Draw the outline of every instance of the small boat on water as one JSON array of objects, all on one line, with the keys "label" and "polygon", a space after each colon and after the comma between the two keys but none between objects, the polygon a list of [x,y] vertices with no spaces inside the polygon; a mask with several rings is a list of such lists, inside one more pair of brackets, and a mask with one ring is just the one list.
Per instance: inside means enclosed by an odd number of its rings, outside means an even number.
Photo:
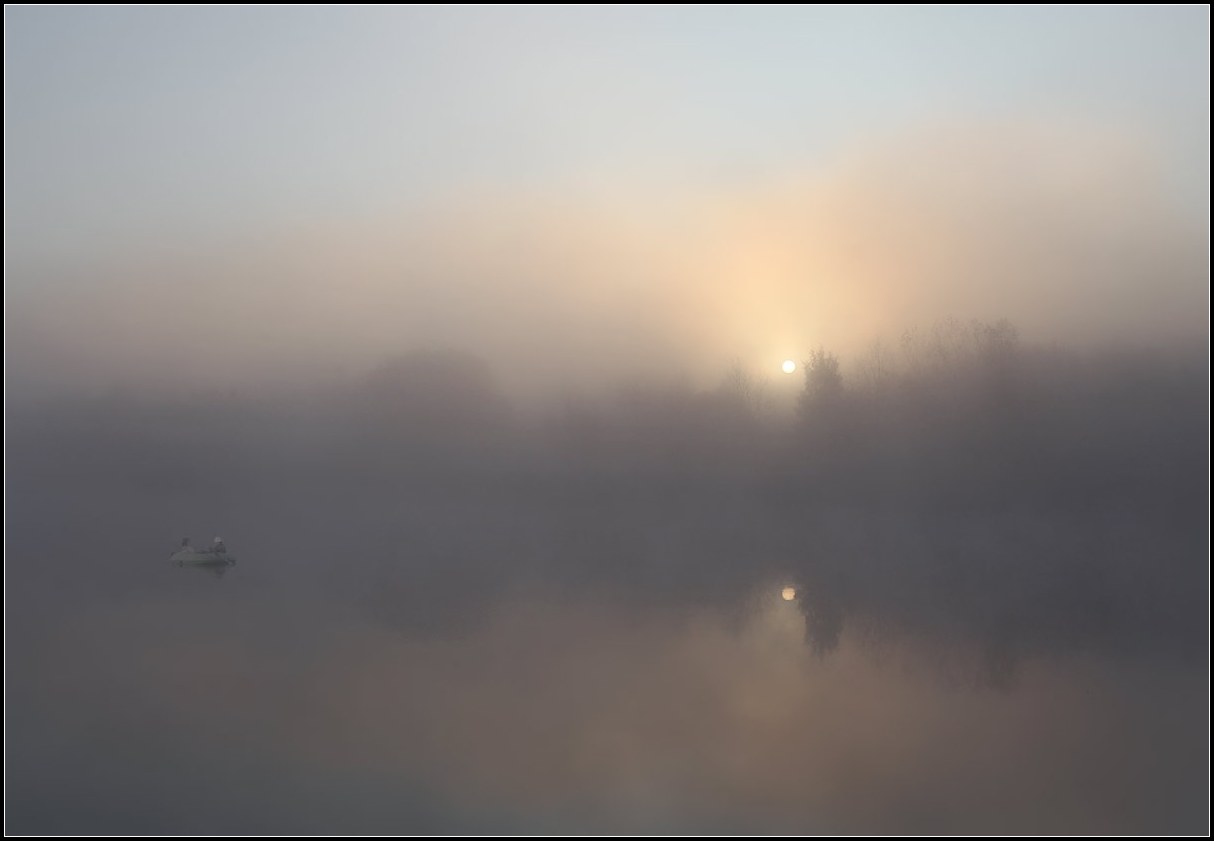
[{"label": "small boat on water", "polygon": [[226,546],[220,537],[216,537],[210,549],[196,549],[190,543],[189,538],[183,538],[180,548],[170,556],[170,561],[180,566],[198,566],[219,567],[234,566],[237,559],[228,553]]}]

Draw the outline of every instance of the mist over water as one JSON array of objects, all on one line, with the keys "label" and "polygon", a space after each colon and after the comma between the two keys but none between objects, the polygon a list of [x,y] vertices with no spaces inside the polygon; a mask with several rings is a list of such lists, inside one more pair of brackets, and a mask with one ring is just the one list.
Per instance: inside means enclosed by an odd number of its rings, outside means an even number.
[{"label": "mist over water", "polygon": [[[847,831],[1193,831],[1205,822],[1208,594],[1204,360],[1134,351],[1085,354],[1026,346],[1009,326],[951,323],[907,336],[876,378],[852,383],[825,353],[811,356],[796,403],[781,404],[737,370],[713,390],[643,387],[541,413],[518,413],[482,359],[448,351],[399,356],[339,386],[292,394],[74,397],[9,411],[9,626],[10,826],[14,831]],[[220,528],[239,565],[219,572],[168,565],[179,532],[201,538]]]},{"label": "mist over water", "polygon": [[[1209,8],[371,8],[12,8],[5,11],[5,831],[15,834],[1209,833]],[[235,566],[177,566],[168,559],[186,535],[200,548],[222,535]]]}]

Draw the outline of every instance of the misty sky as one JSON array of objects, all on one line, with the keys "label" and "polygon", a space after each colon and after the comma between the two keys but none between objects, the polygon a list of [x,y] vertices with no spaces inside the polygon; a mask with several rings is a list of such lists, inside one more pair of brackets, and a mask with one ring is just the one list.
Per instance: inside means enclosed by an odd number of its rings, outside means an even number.
[{"label": "misty sky", "polygon": [[[1034,339],[1204,339],[1209,176],[1208,12],[1207,8],[739,9],[246,9],[10,8],[5,17],[6,326],[10,385],[260,381],[358,368],[387,353],[440,344],[492,357],[512,386],[552,390],[647,372],[713,378],[733,358],[758,372],[821,343],[847,352],[938,317],[1010,318]],[[220,322],[225,341],[184,347],[181,332]]]}]

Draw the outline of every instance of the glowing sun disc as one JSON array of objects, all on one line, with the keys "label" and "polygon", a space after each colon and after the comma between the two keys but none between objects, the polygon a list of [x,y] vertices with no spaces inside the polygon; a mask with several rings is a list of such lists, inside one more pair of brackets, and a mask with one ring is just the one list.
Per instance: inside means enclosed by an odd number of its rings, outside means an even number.
[{"label": "glowing sun disc", "polygon": [[796,597],[796,592],[795,587],[787,586],[783,588],[782,592],[781,594],[784,601],[793,601]]},{"label": "glowing sun disc", "polygon": [[790,359],[783,362],[781,368],[785,374],[790,374],[794,373],[797,367],[795,361]]}]

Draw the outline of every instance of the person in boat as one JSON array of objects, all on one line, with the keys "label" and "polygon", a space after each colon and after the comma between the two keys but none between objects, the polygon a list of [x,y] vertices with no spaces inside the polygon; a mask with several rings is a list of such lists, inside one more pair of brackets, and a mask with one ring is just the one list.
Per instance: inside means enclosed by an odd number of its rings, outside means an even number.
[{"label": "person in boat", "polygon": [[193,551],[192,547],[190,544],[190,539],[187,537],[183,537],[178,551]]},{"label": "person in boat", "polygon": [[217,554],[226,554],[226,546],[223,541],[222,538],[217,536],[212,544],[211,551]]}]

